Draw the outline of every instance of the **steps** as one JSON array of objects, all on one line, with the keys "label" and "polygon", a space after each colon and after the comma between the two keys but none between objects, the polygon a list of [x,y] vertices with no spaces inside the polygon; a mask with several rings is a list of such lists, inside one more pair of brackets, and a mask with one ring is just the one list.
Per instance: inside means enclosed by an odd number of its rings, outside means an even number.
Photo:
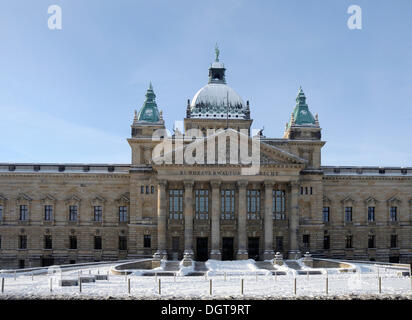
[{"label": "steps", "polygon": [[288,267],[293,269],[296,270],[301,270],[301,266],[295,261],[291,260],[286,260],[285,262]]},{"label": "steps", "polygon": [[268,261],[256,261],[255,263],[258,268],[260,269],[271,270],[269,271],[275,270],[275,269],[272,263]]},{"label": "steps", "polygon": [[166,261],[166,265],[165,266],[164,271],[169,271],[176,272],[180,270],[180,262],[178,261]]},{"label": "steps", "polygon": [[194,272],[191,272],[186,275],[188,276],[204,276],[208,269],[205,264],[205,262],[195,261],[194,264]]}]

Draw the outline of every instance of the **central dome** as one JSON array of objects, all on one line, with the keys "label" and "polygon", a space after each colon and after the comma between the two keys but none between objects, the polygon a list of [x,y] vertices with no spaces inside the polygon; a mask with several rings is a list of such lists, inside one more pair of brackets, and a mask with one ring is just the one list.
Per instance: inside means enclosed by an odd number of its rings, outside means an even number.
[{"label": "central dome", "polygon": [[209,83],[198,91],[193,98],[191,102],[191,117],[221,118],[226,117],[228,114],[230,118],[244,118],[244,103],[241,97],[231,88],[225,84],[221,83]]},{"label": "central dome", "polygon": [[197,118],[220,119],[224,118],[239,119],[249,119],[250,113],[248,106],[244,104],[243,100],[238,93],[226,84],[224,64],[218,60],[218,51],[217,54],[216,59],[209,68],[209,83],[198,91],[194,96],[189,106],[188,105],[187,116],[190,118]]}]

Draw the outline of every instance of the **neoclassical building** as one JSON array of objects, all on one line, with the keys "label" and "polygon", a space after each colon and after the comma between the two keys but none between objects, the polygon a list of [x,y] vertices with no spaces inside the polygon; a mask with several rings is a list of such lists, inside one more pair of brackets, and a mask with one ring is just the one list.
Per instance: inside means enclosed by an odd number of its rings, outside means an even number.
[{"label": "neoclassical building", "polygon": [[[252,130],[253,107],[226,84],[225,68],[218,54],[209,69],[209,82],[188,101],[182,129],[176,128],[172,135],[166,130],[162,112],[158,110],[152,85],[147,91],[145,101],[139,112],[135,111],[129,142],[131,154],[131,164],[0,164],[0,267],[21,267],[133,258],[148,254],[156,258],[180,259],[184,256],[199,260],[214,259],[272,259],[275,252],[281,252],[286,257],[295,258],[308,251],[319,257],[388,261],[412,262],[412,168],[388,167],[334,167],[321,165],[321,150],[325,143],[321,138],[321,130],[317,116],[312,115],[301,87],[298,92],[296,103],[282,138],[269,138]],[[254,161],[242,161],[242,149]],[[258,162],[257,169],[249,170]]]}]

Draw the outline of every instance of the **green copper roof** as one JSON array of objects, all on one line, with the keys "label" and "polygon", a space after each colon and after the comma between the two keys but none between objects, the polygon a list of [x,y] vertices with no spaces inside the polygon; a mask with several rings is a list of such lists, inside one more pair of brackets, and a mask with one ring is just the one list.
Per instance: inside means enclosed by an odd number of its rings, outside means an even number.
[{"label": "green copper roof", "polygon": [[137,116],[137,120],[140,122],[150,122],[155,123],[160,121],[160,116],[155,99],[157,97],[156,96],[153,90],[152,84],[150,82],[150,85],[146,93],[146,99],[144,103]]},{"label": "green copper roof", "polygon": [[[293,112],[294,124],[300,126],[311,126],[316,125],[315,120],[315,119],[309,110],[308,106],[306,103],[306,98],[304,93],[301,86],[300,86],[296,100],[296,105]],[[289,123],[289,127],[291,126],[292,118]]]}]

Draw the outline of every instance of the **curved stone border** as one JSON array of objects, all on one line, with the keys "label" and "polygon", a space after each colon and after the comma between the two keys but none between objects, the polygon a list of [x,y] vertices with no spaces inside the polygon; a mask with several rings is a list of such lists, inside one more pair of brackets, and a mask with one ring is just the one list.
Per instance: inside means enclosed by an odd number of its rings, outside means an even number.
[{"label": "curved stone border", "polygon": [[340,260],[325,259],[319,258],[313,258],[314,269],[315,268],[326,268],[324,269],[333,268],[338,269],[339,272],[356,272],[356,266],[346,261],[344,262]]},{"label": "curved stone border", "polygon": [[140,260],[135,260],[130,262],[122,263],[114,266],[110,268],[110,273],[116,275],[126,275],[131,274],[136,271],[139,270],[151,270],[152,268],[152,260],[154,259],[138,259]]}]

